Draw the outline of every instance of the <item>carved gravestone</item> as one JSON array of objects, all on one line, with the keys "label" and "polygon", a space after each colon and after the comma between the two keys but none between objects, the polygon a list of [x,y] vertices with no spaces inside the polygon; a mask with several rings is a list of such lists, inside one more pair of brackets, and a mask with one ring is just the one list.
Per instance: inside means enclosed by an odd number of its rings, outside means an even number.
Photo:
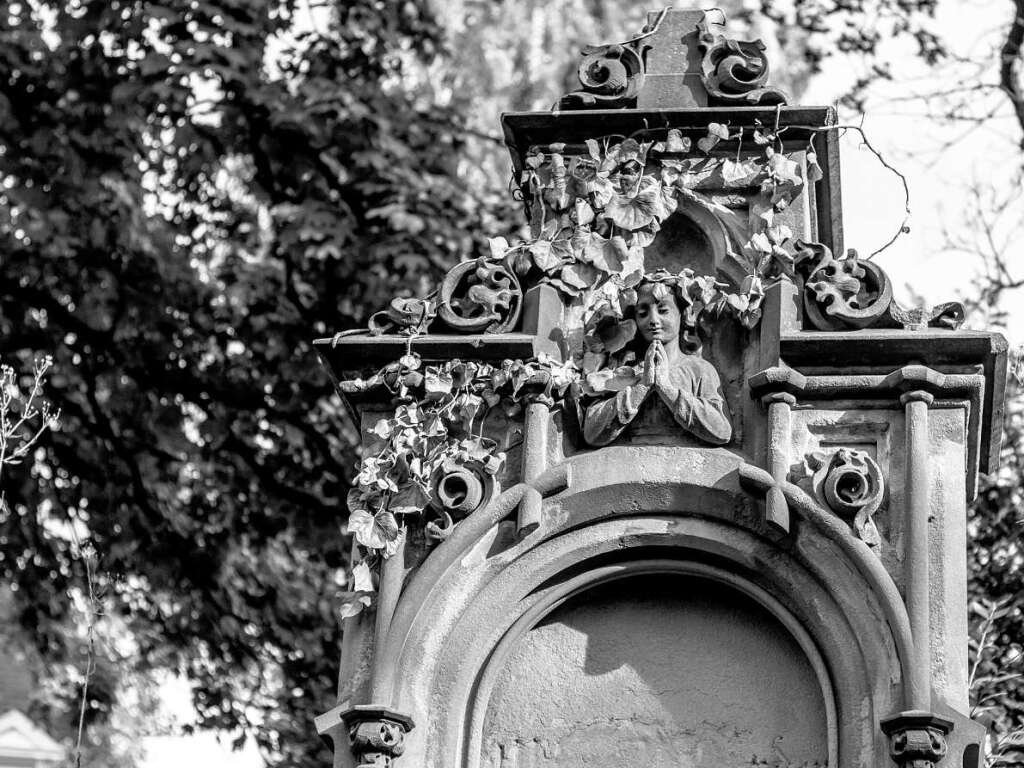
[{"label": "carved gravestone", "polygon": [[370,329],[316,342],[363,432],[363,459],[349,502],[354,564],[341,659],[338,705],[318,719],[319,732],[335,747],[335,765],[494,768],[801,766],[978,767],[983,731],[967,713],[965,510],[997,455],[1006,344],[997,334],[960,331],[960,305],[908,310],[894,302],[889,279],[878,265],[843,251],[835,120],[831,109],[793,107],[769,84],[763,45],[727,39],[717,12],[654,12],[636,39],[583,51],[579,90],[563,97],[553,112],[506,114],[502,122],[533,232],[526,242],[492,241],[492,255],[455,266],[430,299],[398,298],[371,319]]}]

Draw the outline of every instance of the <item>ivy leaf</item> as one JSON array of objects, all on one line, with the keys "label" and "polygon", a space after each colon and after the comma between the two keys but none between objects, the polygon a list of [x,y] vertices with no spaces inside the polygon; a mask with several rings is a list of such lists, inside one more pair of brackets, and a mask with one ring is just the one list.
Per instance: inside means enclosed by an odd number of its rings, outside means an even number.
[{"label": "ivy leaf", "polygon": [[406,426],[413,426],[419,424],[422,420],[422,414],[417,403],[399,405],[396,409],[394,419],[399,425]]},{"label": "ivy leaf", "polygon": [[713,122],[708,125],[708,135],[717,137],[721,140],[728,140],[730,135],[727,125],[715,122]]},{"label": "ivy leaf", "polygon": [[456,397],[455,404],[456,416],[464,431],[470,431],[473,422],[476,418],[479,411],[483,403],[482,397],[476,394],[470,393],[462,393]]},{"label": "ivy leaf", "polygon": [[690,151],[692,142],[688,137],[683,137],[679,129],[672,128],[668,132],[665,142],[657,142],[653,147],[654,151],[664,153],[684,153]]},{"label": "ivy leaf", "polygon": [[777,245],[781,244],[792,237],[792,230],[787,226],[783,224],[774,224],[766,229],[765,232],[769,240],[773,245]]},{"label": "ivy leaf", "polygon": [[660,172],[660,176],[663,183],[666,187],[674,185],[681,175],[684,169],[683,163],[677,160],[663,159],[660,162],[661,167]]},{"label": "ivy leaf", "polygon": [[348,522],[348,530],[359,544],[373,551],[381,551],[387,558],[396,551],[399,528],[395,516],[388,509],[383,509],[373,514],[364,509],[351,510]]},{"label": "ivy leaf", "polygon": [[510,247],[505,237],[499,237],[488,238],[488,245],[491,259],[498,261],[503,260]]},{"label": "ivy leaf", "polygon": [[797,185],[803,184],[799,171],[799,167],[796,162],[781,154],[775,153],[769,159],[769,167],[771,175],[779,182]]},{"label": "ivy leaf", "polygon": [[341,605],[339,610],[340,618],[344,620],[358,615],[366,608],[372,605],[372,597],[367,594],[350,594],[346,600]]},{"label": "ivy leaf", "polygon": [[817,159],[817,153],[809,149],[806,154],[807,172],[807,179],[809,183],[813,184],[821,180],[824,176],[823,171],[820,166]]},{"label": "ivy leaf", "polygon": [[722,169],[722,175],[724,180],[729,183],[735,182],[745,177],[743,166],[738,162],[731,159],[726,159],[723,164]]},{"label": "ivy leaf", "polygon": [[[622,263],[618,256],[618,249],[607,239],[597,233],[591,233],[580,256],[582,260],[593,265],[605,273],[616,273],[622,269]],[[618,236],[619,241],[623,239]]]},{"label": "ivy leaf", "polygon": [[592,265],[576,263],[567,265],[561,270],[560,275],[561,280],[566,284],[579,290],[583,290],[590,287],[596,282],[598,275],[597,271]]},{"label": "ivy leaf", "polygon": [[595,216],[593,209],[587,201],[581,198],[577,198],[575,202],[575,218],[577,225],[582,226],[589,225],[594,220]]},{"label": "ivy leaf", "polygon": [[562,263],[560,259],[552,253],[552,246],[551,241],[542,239],[530,244],[529,250],[534,262],[538,268],[545,272],[551,272],[557,269]]},{"label": "ivy leaf", "polygon": [[450,372],[442,370],[434,366],[430,366],[425,370],[424,379],[424,385],[425,395],[428,400],[439,400],[451,393],[453,384],[453,378]]},{"label": "ivy leaf", "polygon": [[757,232],[752,235],[748,241],[751,247],[756,251],[760,253],[770,254],[772,251],[772,244],[767,235],[763,232]]},{"label": "ivy leaf", "polygon": [[710,153],[713,148],[721,141],[729,139],[729,132],[727,127],[720,123],[711,123],[708,127],[708,131],[707,135],[698,141],[698,148],[705,153]]},{"label": "ivy leaf", "polygon": [[375,589],[369,564],[366,560],[362,560],[354,565],[352,570],[353,586],[353,591],[358,592],[374,592]]},{"label": "ivy leaf", "polygon": [[420,514],[429,502],[429,497],[417,482],[409,482],[401,488],[391,499],[389,503],[389,511],[395,515],[403,514],[407,515]]},{"label": "ivy leaf", "polygon": [[698,140],[698,149],[706,154],[710,153],[719,142],[720,140],[717,136],[708,135]]},{"label": "ivy leaf", "polygon": [[761,196],[757,196],[752,202],[750,207],[750,211],[753,216],[762,220],[766,225],[770,225],[774,222],[775,209],[768,200]]},{"label": "ivy leaf", "polygon": [[639,191],[634,195],[615,195],[609,202],[605,208],[604,217],[622,229],[629,231],[637,230],[648,225],[654,221],[660,209],[659,200],[661,189],[660,182],[652,177],[645,177],[641,182]]}]

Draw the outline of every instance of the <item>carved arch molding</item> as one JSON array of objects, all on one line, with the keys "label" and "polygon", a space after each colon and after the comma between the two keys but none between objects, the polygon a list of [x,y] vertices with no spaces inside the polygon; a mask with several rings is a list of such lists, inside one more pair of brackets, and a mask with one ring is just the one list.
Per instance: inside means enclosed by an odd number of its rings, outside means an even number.
[{"label": "carved arch molding", "polygon": [[[391,628],[401,640],[390,647],[396,673],[390,692],[397,708],[429,726],[408,733],[404,760],[423,766],[490,767],[481,758],[485,714],[496,678],[523,637],[567,601],[602,584],[646,574],[694,577],[725,585],[758,604],[789,632],[813,670],[826,708],[828,766],[884,764],[886,752],[877,745],[870,722],[897,706],[901,670],[892,667],[896,642],[890,629],[876,618],[887,613],[882,601],[829,537],[808,527],[781,557],[778,544],[736,515],[753,501],[739,486],[735,471],[704,487],[685,480],[686,466],[675,477],[654,486],[637,481],[582,489],[555,500],[548,518],[559,522],[519,540],[510,520],[491,527],[471,545],[442,554],[448,564],[414,611]],[[861,729],[837,728],[837,723],[863,722]],[[863,719],[865,705],[876,714]]]}]

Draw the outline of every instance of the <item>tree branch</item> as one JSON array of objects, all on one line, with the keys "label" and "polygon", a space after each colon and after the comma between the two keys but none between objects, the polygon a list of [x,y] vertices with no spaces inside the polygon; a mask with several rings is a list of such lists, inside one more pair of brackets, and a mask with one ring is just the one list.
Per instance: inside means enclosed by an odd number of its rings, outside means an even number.
[{"label": "tree branch", "polygon": [[[1021,91],[1021,85],[1018,73],[1022,48],[1024,44],[1024,0],[1014,0],[1014,17],[1006,38],[1000,52],[1000,86],[1009,98],[1019,125],[1024,131],[1024,95]],[[1020,144],[1024,149],[1024,137]]]}]

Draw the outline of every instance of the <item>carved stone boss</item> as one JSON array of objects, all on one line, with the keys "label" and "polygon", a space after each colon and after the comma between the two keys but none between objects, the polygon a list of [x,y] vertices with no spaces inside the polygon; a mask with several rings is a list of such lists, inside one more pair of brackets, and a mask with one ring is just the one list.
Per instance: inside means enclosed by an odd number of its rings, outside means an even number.
[{"label": "carved stone boss", "polygon": [[[335,748],[335,766],[477,766],[481,733],[464,730],[485,720],[471,700],[487,687],[486,659],[501,655],[505,642],[471,619],[486,601],[520,590],[529,595],[603,571],[583,559],[560,566],[539,556],[575,531],[592,529],[595,542],[641,559],[675,557],[685,569],[696,543],[669,556],[667,543],[624,534],[602,544],[599,532],[609,514],[717,526],[773,548],[753,577],[741,561],[727,577],[764,592],[804,569],[826,588],[796,621],[826,653],[834,707],[852,719],[830,725],[827,765],[837,768],[874,764],[879,754],[902,768],[976,767],[983,731],[965,715],[966,684],[957,665],[966,653],[961,604],[951,603],[966,575],[962,557],[965,505],[997,458],[1006,343],[996,334],[959,331],[964,309],[956,303],[912,310],[898,305],[883,266],[843,250],[834,113],[827,109],[792,107],[769,82],[765,46],[727,38],[718,11],[653,11],[643,32],[622,43],[584,48],[579,67],[580,89],[561,97],[554,112],[505,115],[506,140],[533,218],[533,238],[521,243],[492,242],[492,253],[456,265],[429,297],[397,297],[362,329],[315,342],[366,438],[363,463],[350,502],[355,561],[366,575],[352,600],[369,608],[346,619],[339,704],[316,720],[319,731]],[[857,649],[830,646],[834,628],[818,624],[817,607],[832,592],[848,595],[840,615],[855,634],[880,638],[860,677],[849,671]],[[526,598],[505,608],[513,627],[543,617]],[[531,556],[553,575],[533,584],[518,566]],[[649,475],[649,466],[697,468],[671,481]],[[605,498],[623,498],[617,512],[596,513]],[[727,549],[724,539],[706,544],[714,559]],[[506,589],[487,593],[488,579],[506,579]],[[883,432],[896,442],[889,449],[869,436]],[[656,506],[685,498],[695,509]],[[446,648],[463,648],[464,658],[446,659]]]}]

